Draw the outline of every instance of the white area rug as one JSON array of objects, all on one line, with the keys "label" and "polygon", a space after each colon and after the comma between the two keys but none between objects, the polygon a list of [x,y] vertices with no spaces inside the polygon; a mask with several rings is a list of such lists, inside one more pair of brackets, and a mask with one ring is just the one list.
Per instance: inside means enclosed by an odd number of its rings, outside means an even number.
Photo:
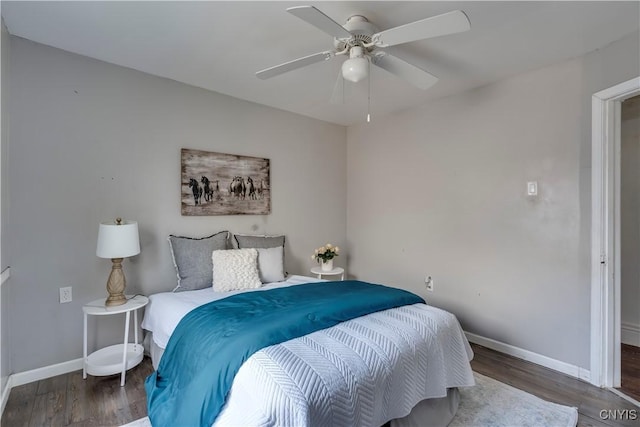
[{"label": "white area rug", "polygon": [[[575,427],[577,423],[578,413],[576,408],[561,405],[548,402],[530,394],[475,372],[476,386],[462,389],[459,410],[448,427],[536,427],[540,426],[551,427]],[[150,420],[146,417],[121,427],[151,427]]]},{"label": "white area rug", "polygon": [[474,372],[477,386],[460,389],[461,398],[457,414],[448,427],[492,426],[490,427],[509,426],[532,427],[536,426],[555,427],[575,427],[578,419],[578,413],[577,408],[552,403],[493,379]]}]

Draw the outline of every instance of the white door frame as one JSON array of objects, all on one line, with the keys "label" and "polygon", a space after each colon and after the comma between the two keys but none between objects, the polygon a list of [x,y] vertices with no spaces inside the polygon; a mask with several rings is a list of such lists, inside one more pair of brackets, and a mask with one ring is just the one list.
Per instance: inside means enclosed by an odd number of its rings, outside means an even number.
[{"label": "white door frame", "polygon": [[620,387],[621,360],[620,349],[621,337],[620,233],[620,144],[621,102],[640,93],[640,76],[594,94],[592,98],[592,169],[591,286],[591,353],[590,380],[592,384],[602,387]]}]

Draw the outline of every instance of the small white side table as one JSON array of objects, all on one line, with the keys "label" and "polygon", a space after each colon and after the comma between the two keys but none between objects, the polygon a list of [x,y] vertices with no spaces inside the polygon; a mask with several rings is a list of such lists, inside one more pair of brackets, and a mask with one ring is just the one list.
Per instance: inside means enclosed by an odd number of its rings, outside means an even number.
[{"label": "small white side table", "polygon": [[[121,373],[121,387],[125,384],[125,372],[137,365],[143,360],[143,347],[138,338],[138,310],[148,304],[149,300],[144,296],[138,295],[133,297],[127,296],[128,300],[124,305],[105,307],[105,298],[93,301],[83,306],[84,318],[83,361],[83,379],[86,379],[87,375],[100,376],[110,375]],[[87,354],[87,320],[89,315],[96,316],[105,316],[125,313],[125,319],[124,340],[123,344],[112,345]],[[134,343],[129,343],[130,312],[134,312],[134,332],[135,338]]]},{"label": "small white side table", "polygon": [[324,271],[321,267],[317,266],[318,267],[312,267],[311,269],[311,273],[316,274],[318,279],[322,279],[322,276],[325,275],[329,276],[334,275],[340,275],[341,279],[339,280],[344,280],[345,275],[344,274],[345,270],[341,267],[337,267],[333,269],[328,271]]}]

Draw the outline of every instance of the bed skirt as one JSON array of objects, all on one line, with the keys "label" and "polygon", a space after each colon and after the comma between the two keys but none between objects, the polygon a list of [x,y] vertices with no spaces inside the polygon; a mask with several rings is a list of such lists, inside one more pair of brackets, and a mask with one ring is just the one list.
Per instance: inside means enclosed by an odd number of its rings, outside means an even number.
[{"label": "bed skirt", "polygon": [[143,340],[144,354],[150,357],[152,362],[153,368],[155,371],[158,368],[164,349],[163,349],[155,343],[152,336],[152,332],[148,331],[144,331],[145,335]]},{"label": "bed skirt", "polygon": [[[457,388],[452,388],[448,390],[446,397],[431,399],[427,399],[420,402],[413,408],[410,414],[403,418],[391,420],[390,427],[422,427],[426,425],[433,426],[447,426],[453,418],[457,412],[460,400],[460,395]],[[154,370],[157,369],[164,350],[153,341],[151,332],[145,331],[144,343],[145,354],[151,358]]]}]

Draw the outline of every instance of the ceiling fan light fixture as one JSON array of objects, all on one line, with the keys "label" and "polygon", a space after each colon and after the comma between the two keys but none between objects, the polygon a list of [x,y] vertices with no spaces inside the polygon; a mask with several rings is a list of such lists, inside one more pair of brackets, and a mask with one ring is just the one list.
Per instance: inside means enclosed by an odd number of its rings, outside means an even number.
[{"label": "ceiling fan light fixture", "polygon": [[344,79],[356,83],[362,80],[368,76],[368,61],[364,56],[364,49],[360,46],[353,46],[350,51],[350,58],[342,64],[342,74]]},{"label": "ceiling fan light fixture", "polygon": [[367,69],[368,61],[364,58],[357,58],[353,59],[349,59],[344,62],[342,66],[342,72],[344,79],[356,83],[362,80],[367,77]]},{"label": "ceiling fan light fixture", "polygon": [[[344,61],[334,88],[334,96],[341,91],[344,104],[344,80],[356,83],[368,79],[367,122],[371,122],[371,64],[381,68],[420,89],[424,90],[430,87],[438,81],[437,77],[419,67],[394,56],[380,48],[388,47],[436,37],[468,31],[471,27],[469,19],[463,11],[456,10],[391,28],[381,31],[365,17],[361,15],[352,15],[343,26],[313,6],[308,5],[288,8],[288,12],[334,38],[333,50],[320,52],[280,64],[257,72],[256,76],[263,80],[313,64],[331,59],[349,53],[349,58]],[[330,102],[333,103],[333,94]]]}]

